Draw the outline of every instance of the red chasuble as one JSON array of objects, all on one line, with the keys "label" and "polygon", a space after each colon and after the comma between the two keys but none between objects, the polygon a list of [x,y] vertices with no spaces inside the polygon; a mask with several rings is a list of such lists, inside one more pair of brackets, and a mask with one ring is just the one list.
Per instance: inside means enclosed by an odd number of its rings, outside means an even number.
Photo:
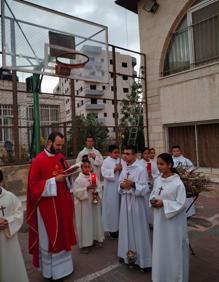
[{"label": "red chasuble", "polygon": [[29,251],[33,256],[33,264],[35,267],[39,267],[39,241],[37,217],[37,208],[39,208],[47,233],[49,242],[48,251],[50,253],[57,253],[64,250],[66,251],[70,251],[72,246],[76,244],[76,240],[73,223],[73,203],[72,196],[69,191],[65,182],[57,182],[57,196],[53,197],[42,197],[46,181],[50,178],[54,177],[64,170],[60,161],[64,157],[61,153],[50,157],[43,151],[33,161],[29,171],[27,193],[27,223],[29,226]]}]

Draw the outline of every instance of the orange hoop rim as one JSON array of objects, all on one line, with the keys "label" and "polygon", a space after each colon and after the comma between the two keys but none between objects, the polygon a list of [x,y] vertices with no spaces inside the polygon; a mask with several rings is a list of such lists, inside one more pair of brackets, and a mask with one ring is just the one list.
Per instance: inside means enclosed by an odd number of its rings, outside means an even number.
[{"label": "orange hoop rim", "polygon": [[[88,62],[89,61],[89,57],[86,55],[82,53],[78,52],[62,52],[64,53],[60,53],[57,57],[56,55],[56,63],[60,65],[71,69],[74,68],[81,68],[85,66]],[[68,63],[64,63],[59,60],[59,58],[61,58],[67,55],[79,55],[85,58],[84,62],[80,63],[73,64],[69,63],[68,65]]]}]

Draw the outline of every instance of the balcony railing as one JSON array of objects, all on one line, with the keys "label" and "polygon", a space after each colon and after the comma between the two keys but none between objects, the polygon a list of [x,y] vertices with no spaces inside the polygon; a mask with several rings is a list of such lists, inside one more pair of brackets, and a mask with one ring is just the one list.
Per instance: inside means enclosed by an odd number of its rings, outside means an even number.
[{"label": "balcony railing", "polygon": [[104,104],[86,104],[85,106],[86,110],[103,110],[104,108]]},{"label": "balcony railing", "polygon": [[85,95],[88,96],[98,96],[99,97],[104,95],[104,91],[102,90],[89,89],[85,89]]}]

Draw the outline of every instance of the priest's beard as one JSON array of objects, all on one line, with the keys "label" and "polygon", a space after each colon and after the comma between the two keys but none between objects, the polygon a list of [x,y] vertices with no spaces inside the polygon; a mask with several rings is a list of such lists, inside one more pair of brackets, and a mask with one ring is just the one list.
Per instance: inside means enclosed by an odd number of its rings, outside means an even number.
[{"label": "priest's beard", "polygon": [[53,144],[51,144],[50,151],[51,154],[57,154],[61,152],[61,150],[58,150],[54,148]]}]

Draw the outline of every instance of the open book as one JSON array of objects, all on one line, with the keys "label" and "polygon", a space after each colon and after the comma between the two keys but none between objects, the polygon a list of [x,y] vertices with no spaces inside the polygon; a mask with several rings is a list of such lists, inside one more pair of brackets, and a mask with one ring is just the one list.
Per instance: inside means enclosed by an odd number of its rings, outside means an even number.
[{"label": "open book", "polygon": [[80,161],[79,163],[77,163],[71,166],[66,170],[64,172],[66,176],[72,175],[78,173],[81,166],[81,165]]}]

